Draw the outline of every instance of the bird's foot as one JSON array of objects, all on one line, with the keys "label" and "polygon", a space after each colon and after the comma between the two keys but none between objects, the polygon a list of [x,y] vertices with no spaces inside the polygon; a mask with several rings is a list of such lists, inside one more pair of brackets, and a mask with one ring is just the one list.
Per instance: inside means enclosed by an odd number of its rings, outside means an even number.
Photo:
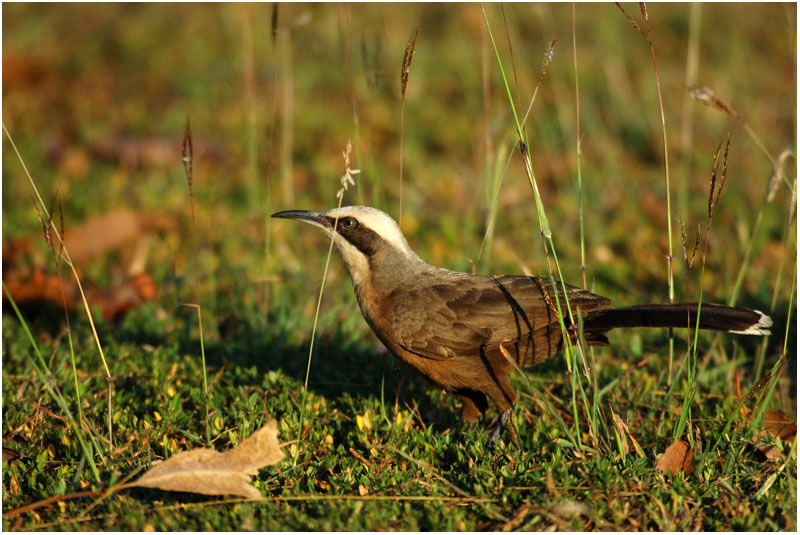
[{"label": "bird's foot", "polygon": [[511,408],[501,413],[498,422],[495,426],[490,439],[488,443],[488,450],[493,450],[500,437],[501,433],[505,427],[511,415]]}]

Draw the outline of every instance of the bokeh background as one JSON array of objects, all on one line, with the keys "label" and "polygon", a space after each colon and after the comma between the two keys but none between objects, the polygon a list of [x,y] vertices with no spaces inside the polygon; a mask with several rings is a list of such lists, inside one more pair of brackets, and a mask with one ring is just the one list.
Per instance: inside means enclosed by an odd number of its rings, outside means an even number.
[{"label": "bokeh background", "polygon": [[[354,142],[353,166],[361,169],[357,187],[346,194],[345,204],[371,204],[397,217],[400,185],[400,72],[404,49],[417,23],[420,27],[405,97],[403,182],[404,230],[413,246],[431,263],[468,271],[478,256],[499,176],[501,180],[493,240],[478,264],[481,272],[543,272],[545,268],[531,192],[516,146],[512,115],[478,5],[24,5],[4,5],[3,119],[45,198],[60,197],[67,227],[116,208],[173,216],[180,226],[151,244],[146,266],[161,278],[190,273],[189,203],[180,150],[186,120],[190,119],[195,149],[194,191],[200,283],[214,295],[241,275],[253,282],[287,271],[317,281],[325,246],[310,229],[266,219],[268,212],[291,208],[323,209],[334,205],[346,142]],[[769,160],[740,125],[723,112],[692,100],[687,85],[709,86],[749,124],[774,159],[794,145],[796,129],[795,8],[787,4],[655,5],[648,9],[664,100],[669,148],[675,252],[681,257],[679,225],[684,221],[690,237],[705,224],[709,176],[715,150],[730,130],[729,176],[711,238],[705,292],[720,301],[728,295],[773,169]],[[596,289],[626,304],[666,296],[666,206],[662,135],[655,79],[647,43],[614,5],[578,5],[575,12],[588,277]],[[572,6],[558,4],[493,6],[488,9],[519,109],[528,108],[549,43],[556,40],[555,53],[526,123],[533,150],[533,165],[568,281],[580,280],[576,167],[576,85],[572,41]],[[785,184],[765,211],[765,224],[744,289],[758,305],[769,299],[791,192]],[[30,187],[4,139],[3,235],[6,240],[37,233],[39,225],[29,201]],[[697,293],[697,277],[686,277],[680,258],[675,264],[679,292]],[[336,265],[331,287],[341,287],[342,269]],[[627,10],[640,18],[638,5]]]}]

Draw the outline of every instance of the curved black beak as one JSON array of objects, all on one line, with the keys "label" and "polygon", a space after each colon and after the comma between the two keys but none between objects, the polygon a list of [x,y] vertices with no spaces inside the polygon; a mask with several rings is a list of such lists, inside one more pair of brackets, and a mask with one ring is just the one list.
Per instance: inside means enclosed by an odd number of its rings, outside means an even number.
[{"label": "curved black beak", "polygon": [[324,212],[303,210],[287,210],[272,214],[271,217],[276,218],[294,219],[306,222],[315,225],[325,230],[329,230],[333,227]]}]

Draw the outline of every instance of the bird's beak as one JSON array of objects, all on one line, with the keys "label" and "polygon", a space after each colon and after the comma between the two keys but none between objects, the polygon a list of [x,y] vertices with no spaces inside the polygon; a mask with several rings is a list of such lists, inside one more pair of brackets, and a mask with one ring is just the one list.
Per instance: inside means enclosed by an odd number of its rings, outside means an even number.
[{"label": "bird's beak", "polygon": [[287,210],[272,214],[272,217],[276,218],[297,219],[312,224],[321,228],[326,231],[330,231],[332,227],[329,220],[325,216],[324,212],[301,210]]}]

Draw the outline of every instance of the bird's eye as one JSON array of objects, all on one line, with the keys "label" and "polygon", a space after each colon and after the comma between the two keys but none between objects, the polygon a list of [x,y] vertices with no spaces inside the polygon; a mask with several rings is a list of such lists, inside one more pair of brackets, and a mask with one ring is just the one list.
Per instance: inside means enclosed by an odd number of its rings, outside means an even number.
[{"label": "bird's eye", "polygon": [[341,220],[340,224],[344,229],[349,230],[355,229],[357,225],[357,221],[354,218],[350,217],[346,217]]}]

